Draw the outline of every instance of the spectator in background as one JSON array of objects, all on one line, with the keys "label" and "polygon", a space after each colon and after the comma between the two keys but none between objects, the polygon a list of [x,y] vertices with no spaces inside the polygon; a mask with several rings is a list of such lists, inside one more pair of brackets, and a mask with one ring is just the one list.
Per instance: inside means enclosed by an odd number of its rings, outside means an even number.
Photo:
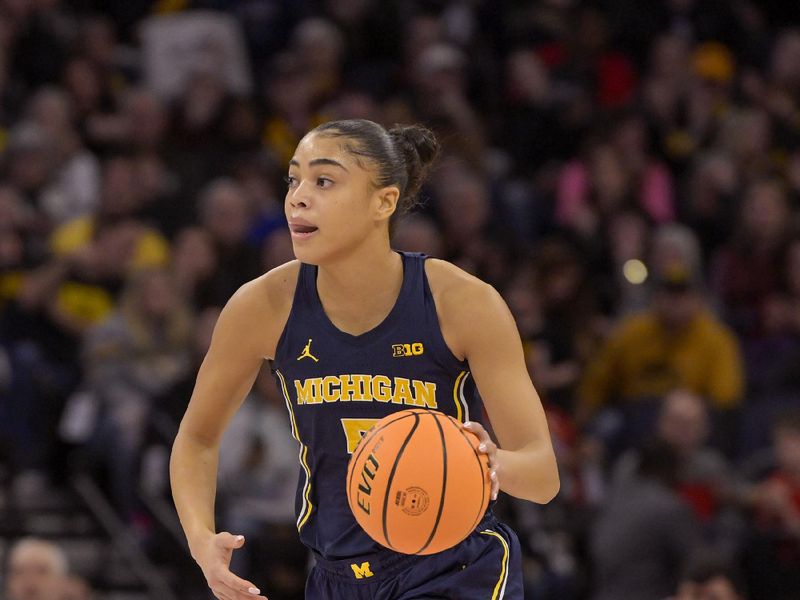
[{"label": "spectator in background", "polygon": [[656,228],[652,233],[650,240],[648,268],[652,276],[646,282],[650,283],[652,279],[658,280],[658,275],[667,272],[676,265],[683,265],[691,280],[698,284],[698,292],[705,295],[706,291],[703,282],[703,258],[702,249],[696,234],[687,226],[677,223],[670,223]]},{"label": "spectator in background", "polygon": [[565,239],[551,237],[540,244],[534,255],[535,280],[544,324],[531,340],[530,368],[541,394],[551,404],[572,413],[575,391],[582,369],[600,340],[598,328],[599,312],[597,297],[579,250]]},{"label": "spectator in background", "polygon": [[675,595],[666,600],[746,600],[743,582],[740,581],[741,577],[727,564],[717,558],[709,558],[699,559],[688,567],[681,578]]},{"label": "spectator in background", "polygon": [[798,105],[798,98],[796,92],[800,71],[796,63],[800,55],[800,33],[795,22],[792,27],[783,25],[773,36],[768,55],[764,57],[764,67],[760,69],[750,68],[743,79],[741,88],[750,105],[761,107],[772,121],[777,140],[783,147],[794,148],[800,131],[794,118]]},{"label": "spectator in background", "polygon": [[210,296],[209,303],[221,307],[241,285],[261,274],[258,249],[248,240],[249,227],[253,216],[253,208],[244,189],[232,179],[223,178],[211,181],[201,192],[198,202],[201,226],[210,237],[217,259],[217,267],[208,284]]},{"label": "spectator in background", "polygon": [[89,454],[96,464],[104,467],[113,499],[125,518],[130,520],[136,517],[136,502],[138,479],[138,463],[144,436],[153,408],[153,401],[181,378],[189,367],[189,353],[194,322],[191,309],[178,291],[168,270],[153,270],[139,272],[128,281],[119,308],[105,321],[90,330],[86,336],[83,353],[86,372],[83,390],[93,396],[97,406],[97,422],[87,441]]},{"label": "spectator in background", "polygon": [[341,85],[340,78],[344,59],[345,39],[342,31],[333,23],[325,19],[312,17],[301,21],[294,30],[289,45],[290,50],[297,56],[301,69],[307,73],[310,79],[311,93],[314,105],[318,106],[322,105],[335,94]]},{"label": "spectator in background", "polygon": [[761,310],[760,318],[763,325],[763,334],[757,339],[750,339],[747,344],[746,360],[750,398],[745,408],[738,444],[739,455],[746,460],[752,456],[756,459],[770,444],[772,422],[777,412],[784,408],[797,405],[800,388],[800,374],[797,367],[800,362],[800,238],[795,234],[785,246],[778,267],[779,283],[775,292],[766,297]]},{"label": "spectator in background", "polygon": [[[680,459],[681,467],[677,474],[674,489],[692,509],[706,542],[715,546],[718,554],[733,559],[739,551],[738,541],[744,525],[736,513],[735,483],[731,466],[719,450],[708,446],[711,425],[709,411],[704,399],[689,391],[676,389],[665,396],[660,406],[655,425],[642,432],[642,440],[653,437],[671,448]],[[635,474],[641,458],[641,448],[632,448],[624,453],[615,464],[611,485],[612,489],[624,486]]]},{"label": "spectator in background", "polygon": [[647,120],[637,111],[622,111],[612,122],[610,129],[609,142],[624,160],[632,178],[632,190],[641,208],[655,224],[660,224],[673,221],[676,215],[673,177],[666,164],[653,154]]},{"label": "spectator in background", "polygon": [[506,149],[512,161],[512,173],[534,176],[540,168],[550,161],[567,156],[570,141],[562,134],[559,112],[550,75],[541,57],[533,49],[519,49],[510,54],[505,62],[506,79],[505,90],[508,109],[503,116],[502,138],[495,142]]},{"label": "spectator in background", "polygon": [[780,413],[773,427],[773,466],[765,477],[755,483],[746,498],[751,507],[753,518],[750,535],[746,541],[744,555],[745,572],[753,600],[789,600],[795,598],[800,587],[800,411],[796,406]]},{"label": "spectator in background", "polygon": [[703,131],[695,127],[693,123],[684,123],[685,118],[691,119],[693,114],[686,115],[684,109],[691,86],[689,60],[691,49],[690,41],[683,36],[673,32],[663,32],[653,40],[648,50],[647,67],[644,72],[639,94],[643,113],[647,118],[654,132],[655,150],[667,158],[669,164],[682,168],[696,148],[702,141]]},{"label": "spectator in background", "polygon": [[106,15],[90,15],[81,20],[79,24],[79,38],[76,42],[77,53],[84,56],[105,73],[108,78],[117,79],[117,85],[122,85],[121,63],[124,55],[121,51],[115,22]]},{"label": "spectator in background", "polygon": [[76,29],[74,15],[58,2],[28,2],[10,3],[7,7],[9,22],[13,23],[13,28],[6,42],[9,48],[14,77],[25,84],[27,89],[35,89],[40,86],[55,82],[68,54],[68,49],[76,33]]},{"label": "spectator in background", "polygon": [[671,221],[675,216],[672,178],[665,165],[651,155],[645,124],[641,117],[633,113],[620,115],[608,135],[602,135],[587,151],[587,159],[568,162],[560,174],[555,216],[557,222],[590,240],[597,232],[601,231],[615,212],[626,209],[639,209],[651,222],[659,224]]},{"label": "spectator in background", "polygon": [[72,106],[66,93],[55,87],[41,88],[33,97],[28,111],[30,122],[40,128],[52,150],[53,162],[53,171],[39,198],[39,207],[52,225],[56,226],[73,219],[84,216],[96,210],[99,198],[100,178],[100,164],[94,155],[83,147],[81,139],[74,128]]},{"label": "spectator in background", "polygon": [[[200,311],[193,323],[189,348],[190,367],[183,372],[183,376],[172,383],[158,398],[154,405],[154,409],[163,413],[170,417],[174,425],[173,437],[177,431],[178,423],[184,413],[193,389],[196,378],[196,372],[208,350],[212,334],[221,310],[219,307],[209,306]],[[173,439],[169,439],[170,445]]]},{"label": "spectator in background", "polygon": [[763,334],[762,311],[767,298],[778,290],[780,275],[780,258],[790,233],[791,220],[785,189],[781,182],[775,179],[759,179],[746,188],[738,213],[735,231],[731,240],[720,249],[711,265],[711,285],[722,304],[725,318],[746,343],[752,339],[757,339]]},{"label": "spectator in background", "polygon": [[181,96],[175,102],[171,117],[171,134],[168,142],[170,166],[177,176],[187,197],[193,198],[211,180],[226,175],[230,164],[230,158],[223,140],[222,122],[232,96],[226,86],[223,73],[203,72],[195,75],[188,80]]},{"label": "spectator in background", "polygon": [[762,377],[751,377],[751,381],[762,395],[781,393],[797,394],[800,390],[800,375],[797,370],[797,366],[800,362],[800,236],[794,236],[785,247],[780,265],[780,283],[777,291],[767,299],[763,308],[762,319],[765,331],[765,343],[760,350],[769,356],[768,364],[763,364]]},{"label": "spectator in background", "polygon": [[24,538],[14,543],[10,549],[4,580],[4,600],[61,600],[62,585],[68,573],[67,557],[61,548],[51,542],[35,538]]},{"label": "spectator in background", "polygon": [[596,241],[610,216],[619,210],[636,206],[635,192],[632,187],[631,176],[622,158],[606,140],[593,140],[588,143],[585,152],[585,158],[572,160],[563,166],[559,175],[556,199],[555,214],[556,223],[588,241]]},{"label": "spectator in background", "polygon": [[407,122],[420,119],[432,126],[443,143],[443,152],[458,157],[477,173],[485,173],[486,149],[486,137],[483,123],[469,99],[467,93],[467,58],[464,52],[454,44],[438,41],[422,47],[408,66],[410,78],[409,93],[405,100],[386,107],[388,121]]},{"label": "spectator in background", "polygon": [[[587,366],[579,387],[578,421],[585,424],[603,407],[612,407],[618,420],[607,434],[624,448],[634,441],[640,419],[651,420],[653,412],[652,401],[677,388],[687,389],[707,399],[718,417],[734,415],[744,393],[744,372],[738,344],[732,332],[715,318],[705,305],[696,275],[690,271],[690,265],[679,262],[665,265],[662,271],[654,274],[656,282],[649,308],[640,314],[623,319]],[[598,421],[594,424],[601,428],[607,426]]]},{"label": "spectator in background", "polygon": [[286,218],[284,213],[283,196],[285,190],[284,171],[285,165],[277,165],[275,158],[259,150],[259,153],[241,159],[231,168],[234,179],[246,196],[251,209],[251,215],[248,236],[251,243],[258,247],[272,233],[286,229]]},{"label": "spectator in background", "polygon": [[302,68],[299,57],[290,51],[285,51],[275,55],[271,60],[263,79],[264,94],[268,111],[263,133],[264,142],[268,150],[274,154],[281,165],[285,165],[291,159],[294,149],[305,131],[318,125],[327,120],[314,101],[314,81],[310,72]]},{"label": "spectator in background", "polygon": [[438,225],[431,218],[421,214],[412,214],[399,222],[393,236],[393,247],[400,251],[421,252],[433,257],[443,257],[445,252],[443,235]]},{"label": "spectator in background", "polygon": [[94,600],[92,588],[84,578],[72,575],[65,578],[61,584],[61,592],[57,600]]},{"label": "spectator in background", "polygon": [[105,232],[121,224],[128,224],[132,238],[130,242],[131,256],[116,258],[117,268],[123,270],[140,267],[161,266],[167,262],[169,255],[168,241],[157,231],[141,220],[141,213],[144,208],[144,197],[138,181],[137,165],[132,158],[125,156],[115,156],[104,163],[102,176],[100,205],[95,213],[69,221],[54,231],[51,241],[53,251],[57,257],[73,255],[86,248],[91,247],[93,241],[101,238]]},{"label": "spectator in background", "polygon": [[217,252],[210,234],[203,228],[196,226],[181,229],[173,242],[172,255],[172,265],[173,275],[181,293],[193,306],[201,309],[213,303],[215,294],[212,288],[212,280],[218,269],[218,263]]},{"label": "spectator in background", "polygon": [[55,148],[49,144],[45,131],[42,127],[35,123],[27,121],[23,121],[14,125],[9,132],[3,166],[3,173],[5,181],[33,207],[38,211],[42,209],[42,194],[54,176],[56,168],[56,155]]},{"label": "spectator in background", "polygon": [[674,490],[682,460],[669,446],[657,442],[643,449],[635,476],[611,493],[592,528],[590,539],[590,550],[594,573],[592,600],[619,600],[623,598],[642,600],[662,600],[676,588],[679,572],[699,548],[700,542],[695,518],[691,510]]},{"label": "spectator in background", "polygon": [[295,259],[292,244],[291,235],[288,229],[280,229],[274,231],[264,240],[261,251],[261,261],[262,271],[266,272],[278,266]]},{"label": "spectator in background", "polygon": [[112,92],[112,84],[99,67],[90,60],[80,55],[74,55],[67,61],[61,75],[61,85],[70,98],[73,108],[76,126],[88,148],[95,152],[105,149],[105,131],[104,127],[107,117],[113,113],[114,103]]},{"label": "spectator in background", "polygon": [[169,119],[165,103],[151,91],[142,87],[132,87],[119,94],[117,103],[118,111],[93,116],[91,123],[91,136],[94,144],[110,151],[122,152],[126,151],[136,155],[165,150],[166,135],[168,131]]},{"label": "spectator in background", "polygon": [[737,196],[743,174],[737,170],[733,161],[727,153],[715,150],[696,154],[687,168],[686,185],[686,199],[682,207],[683,219],[699,239],[705,256],[714,256],[718,248],[728,240],[734,227],[738,197]]},{"label": "spectator in background", "polygon": [[454,156],[442,158],[431,186],[434,197],[434,209],[441,225],[446,253],[442,258],[450,260],[468,272],[485,279],[499,286],[507,279],[512,267],[511,240],[501,234],[501,218],[493,208],[488,179],[470,169],[469,164]]}]

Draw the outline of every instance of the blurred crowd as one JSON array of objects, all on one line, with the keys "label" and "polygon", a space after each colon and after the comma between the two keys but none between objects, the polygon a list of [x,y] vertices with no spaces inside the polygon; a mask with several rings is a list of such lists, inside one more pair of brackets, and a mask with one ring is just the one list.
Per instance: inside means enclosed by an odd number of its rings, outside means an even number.
[{"label": "blurred crowd", "polygon": [[[0,16],[0,476],[8,496],[23,499],[66,484],[72,472],[91,473],[145,547],[154,525],[142,496],[169,498],[166,458],[221,306],[242,283],[293,257],[282,208],[286,164],[303,133],[328,119],[367,118],[386,124],[424,122],[441,138],[445,151],[422,193],[422,204],[395,232],[394,246],[450,260],[500,289],[518,322],[531,375],[546,408],[561,470],[562,492],[545,508],[502,497],[496,510],[513,524],[523,542],[526,589],[533,599],[780,600],[800,597],[800,5],[774,1],[720,0],[1,0]],[[294,534],[293,501],[298,465],[283,404],[267,365],[222,445],[219,526],[247,535],[246,551],[236,553],[234,567],[278,599],[300,597],[307,559]],[[4,585],[12,587],[13,560]]]}]

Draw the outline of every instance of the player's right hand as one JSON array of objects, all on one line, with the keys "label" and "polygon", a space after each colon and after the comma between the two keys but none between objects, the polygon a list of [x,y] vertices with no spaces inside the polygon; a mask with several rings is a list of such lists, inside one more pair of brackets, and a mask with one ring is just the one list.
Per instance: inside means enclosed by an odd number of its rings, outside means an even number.
[{"label": "player's right hand", "polygon": [[222,532],[208,538],[201,548],[196,549],[195,558],[202,571],[213,594],[218,600],[252,600],[256,599],[267,600],[266,596],[260,595],[260,591],[254,584],[235,575],[229,569],[233,551],[242,547],[245,542],[243,535],[235,536],[227,532]]}]

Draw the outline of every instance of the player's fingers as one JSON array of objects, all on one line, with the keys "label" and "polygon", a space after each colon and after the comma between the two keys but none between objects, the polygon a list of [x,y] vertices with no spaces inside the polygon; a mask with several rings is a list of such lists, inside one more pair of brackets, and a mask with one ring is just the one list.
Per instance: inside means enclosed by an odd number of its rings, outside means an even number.
[{"label": "player's fingers", "polygon": [[236,594],[236,598],[246,598],[250,599],[257,598],[263,598],[265,597],[260,595],[260,591],[253,583],[238,577],[232,573],[229,572],[228,576],[224,579],[224,583],[230,591]]},{"label": "player's fingers", "polygon": [[228,596],[230,600],[268,600],[265,596],[258,594],[253,593],[236,591],[231,591],[233,592],[229,592]]},{"label": "player's fingers", "polygon": [[244,536],[240,535],[234,535],[228,532],[219,532],[215,538],[215,542],[220,548],[229,549],[234,549],[241,548],[244,544]]},{"label": "player's fingers", "polygon": [[229,591],[228,596],[229,600],[269,600],[264,596],[259,594],[247,592],[235,591]]},{"label": "player's fingers", "polygon": [[[266,597],[257,593],[252,593],[232,588],[227,585],[221,593],[225,598],[225,600],[266,600]],[[255,590],[256,588],[251,588]]]},{"label": "player's fingers", "polygon": [[488,434],[485,429],[480,423],[472,421],[467,421],[463,423],[462,427],[473,433],[478,436],[481,440],[489,438]]},{"label": "player's fingers", "polygon": [[499,492],[499,479],[497,473],[498,464],[497,461],[497,453],[498,447],[491,439],[487,431],[479,423],[473,422],[468,422],[463,425],[465,429],[470,431],[478,436],[480,440],[478,447],[478,451],[487,455],[488,459],[489,475],[491,483],[491,495],[492,501],[496,499]]},{"label": "player's fingers", "polygon": [[484,440],[479,443],[478,449],[479,451],[488,455],[490,460],[495,458],[497,451],[497,445],[493,441],[489,440]]},{"label": "player's fingers", "polygon": [[218,579],[213,582],[210,586],[212,592],[217,599],[221,600],[235,600],[235,596],[229,587],[222,580]]},{"label": "player's fingers", "polygon": [[468,421],[463,424],[463,428],[467,430],[476,435],[481,443],[491,442],[491,438],[486,430],[481,424],[476,422]]},{"label": "player's fingers", "polygon": [[490,469],[496,469],[498,465],[497,460],[497,446],[493,442],[489,441],[487,442],[481,442],[478,447],[479,452],[486,454],[488,458],[488,465]]}]

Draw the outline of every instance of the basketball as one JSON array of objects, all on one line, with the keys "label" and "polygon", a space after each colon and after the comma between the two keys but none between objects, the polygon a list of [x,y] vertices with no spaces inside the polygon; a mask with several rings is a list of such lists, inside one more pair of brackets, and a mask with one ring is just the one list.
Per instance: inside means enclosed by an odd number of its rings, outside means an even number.
[{"label": "basketball", "polygon": [[405,554],[425,555],[440,552],[457,544],[471,533],[483,517],[489,502],[491,489],[487,456],[478,451],[479,437],[463,429],[458,420],[439,412],[420,409],[410,409],[394,413],[380,420],[364,436],[351,457],[348,467],[346,483],[348,502],[357,521],[368,535],[383,546]]}]

